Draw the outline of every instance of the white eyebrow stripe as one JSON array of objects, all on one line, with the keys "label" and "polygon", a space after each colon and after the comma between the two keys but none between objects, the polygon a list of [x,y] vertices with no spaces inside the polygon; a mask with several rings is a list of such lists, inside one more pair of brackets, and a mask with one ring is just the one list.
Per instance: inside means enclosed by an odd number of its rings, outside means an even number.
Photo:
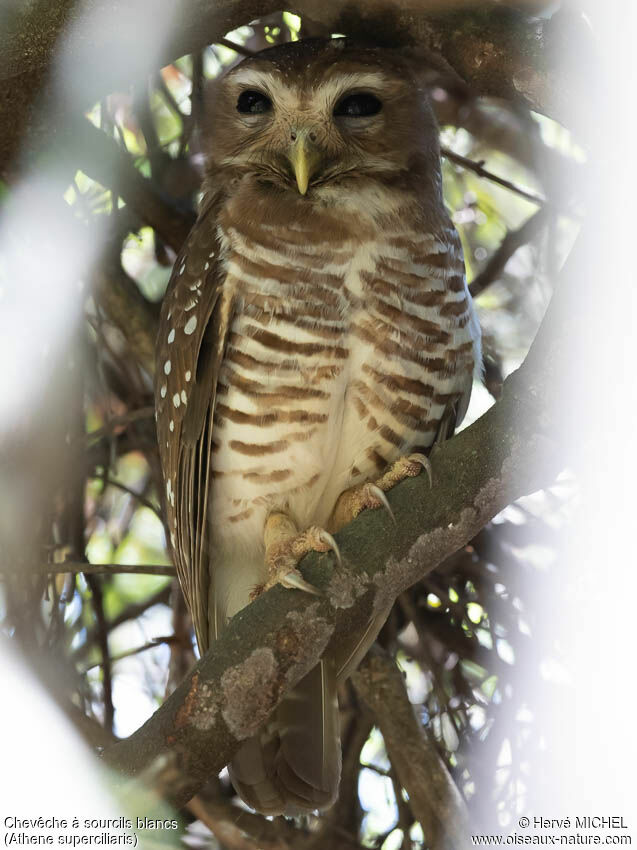
[{"label": "white eyebrow stripe", "polygon": [[277,107],[290,111],[298,110],[301,105],[299,98],[299,90],[285,84],[277,73],[264,70],[245,68],[232,73],[231,81],[242,86],[252,87],[266,91]]},{"label": "white eyebrow stripe", "polygon": [[280,85],[280,81],[276,74],[265,70],[261,70],[250,68],[239,68],[232,72],[230,79],[233,83],[237,83],[241,85],[247,85],[260,86],[271,89],[272,85]]},{"label": "white eyebrow stripe", "polygon": [[376,72],[353,72],[335,75],[327,81],[319,84],[316,91],[319,96],[328,100],[335,99],[347,90],[352,89],[365,88],[378,89],[386,83],[385,75],[380,71]]}]

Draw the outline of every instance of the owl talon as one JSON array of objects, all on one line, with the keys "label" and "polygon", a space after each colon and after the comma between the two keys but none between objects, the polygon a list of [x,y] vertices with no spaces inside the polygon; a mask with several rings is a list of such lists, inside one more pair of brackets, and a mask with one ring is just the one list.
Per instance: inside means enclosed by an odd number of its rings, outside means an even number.
[{"label": "owl talon", "polygon": [[431,463],[428,457],[421,453],[413,453],[407,457],[407,460],[419,463],[426,472],[429,481],[430,489],[433,487],[433,472]]},{"label": "owl talon", "polygon": [[342,560],[340,550],[333,536],[328,532],[323,529],[319,529],[319,539],[334,553],[338,566],[342,567]]},{"label": "owl talon", "polygon": [[340,551],[332,535],[323,528],[313,526],[298,534],[295,525],[285,513],[275,512],[268,517],[264,532],[266,547],[265,561],[268,572],[268,580],[252,593],[253,598],[276,584],[292,589],[296,589],[316,595],[322,595],[321,591],[303,578],[297,567],[302,558],[311,551],[323,552],[332,551],[339,566],[342,562]]},{"label": "owl talon", "polygon": [[369,487],[370,492],[374,494],[381,504],[381,506],[385,508],[392,520],[395,525],[396,523],[395,516],[393,512],[385,494],[382,489],[375,484],[370,484]]},{"label": "owl talon", "polygon": [[292,570],[279,579],[278,583],[287,588],[301,590],[311,594],[319,596],[323,595],[320,590],[305,580],[297,570]]}]

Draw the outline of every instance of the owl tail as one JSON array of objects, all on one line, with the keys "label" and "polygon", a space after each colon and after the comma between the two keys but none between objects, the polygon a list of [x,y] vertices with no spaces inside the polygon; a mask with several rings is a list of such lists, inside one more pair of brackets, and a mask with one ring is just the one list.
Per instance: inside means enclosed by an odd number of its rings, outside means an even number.
[{"label": "owl tail", "polygon": [[247,804],[261,813],[269,815],[281,814],[292,815],[330,807],[336,799],[341,771],[341,754],[335,666],[331,660],[324,659],[284,698],[267,727],[242,745],[229,766],[229,774],[236,791]]}]

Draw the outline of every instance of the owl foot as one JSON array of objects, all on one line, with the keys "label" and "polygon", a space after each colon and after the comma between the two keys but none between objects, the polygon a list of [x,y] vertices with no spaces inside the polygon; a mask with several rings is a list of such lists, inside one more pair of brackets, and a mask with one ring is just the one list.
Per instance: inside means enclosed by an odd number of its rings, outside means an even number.
[{"label": "owl foot", "polygon": [[416,477],[424,468],[428,477],[430,488],[433,486],[433,477],[431,464],[427,456],[421,453],[414,453],[407,456],[403,456],[393,463],[387,471],[376,482],[377,486],[383,491],[387,491],[391,489],[403,480],[410,477]]},{"label": "owl foot", "polygon": [[315,595],[322,595],[320,591],[304,579],[298,569],[298,565],[304,556],[312,551],[323,553],[332,550],[340,567],[341,555],[337,544],[332,535],[323,528],[312,526],[301,533],[297,532],[294,523],[286,514],[274,513],[267,518],[264,536],[266,546],[265,561],[268,573],[268,578],[265,583],[257,586],[251,594],[253,599],[276,584],[289,588],[299,589]]},{"label": "owl foot", "polygon": [[329,527],[336,532],[355,518],[365,509],[377,509],[383,507],[395,523],[395,518],[385,494],[389,490],[404,479],[417,476],[425,468],[430,486],[432,486],[432,473],[430,461],[424,454],[414,453],[400,458],[375,482],[368,482],[345,491],[340,495],[330,519]]}]

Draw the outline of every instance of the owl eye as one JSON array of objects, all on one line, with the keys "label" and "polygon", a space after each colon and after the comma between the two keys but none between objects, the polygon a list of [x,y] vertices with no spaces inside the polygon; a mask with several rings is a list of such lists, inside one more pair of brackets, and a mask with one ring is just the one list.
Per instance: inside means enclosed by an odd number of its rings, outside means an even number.
[{"label": "owl eye", "polygon": [[370,93],[358,93],[344,97],[336,106],[334,110],[334,116],[361,117],[372,116],[380,112],[382,105],[381,101],[374,95]]},{"label": "owl eye", "polygon": [[240,113],[249,114],[260,114],[268,112],[272,106],[271,100],[261,92],[253,90],[247,90],[240,93],[237,103],[237,109]]}]

